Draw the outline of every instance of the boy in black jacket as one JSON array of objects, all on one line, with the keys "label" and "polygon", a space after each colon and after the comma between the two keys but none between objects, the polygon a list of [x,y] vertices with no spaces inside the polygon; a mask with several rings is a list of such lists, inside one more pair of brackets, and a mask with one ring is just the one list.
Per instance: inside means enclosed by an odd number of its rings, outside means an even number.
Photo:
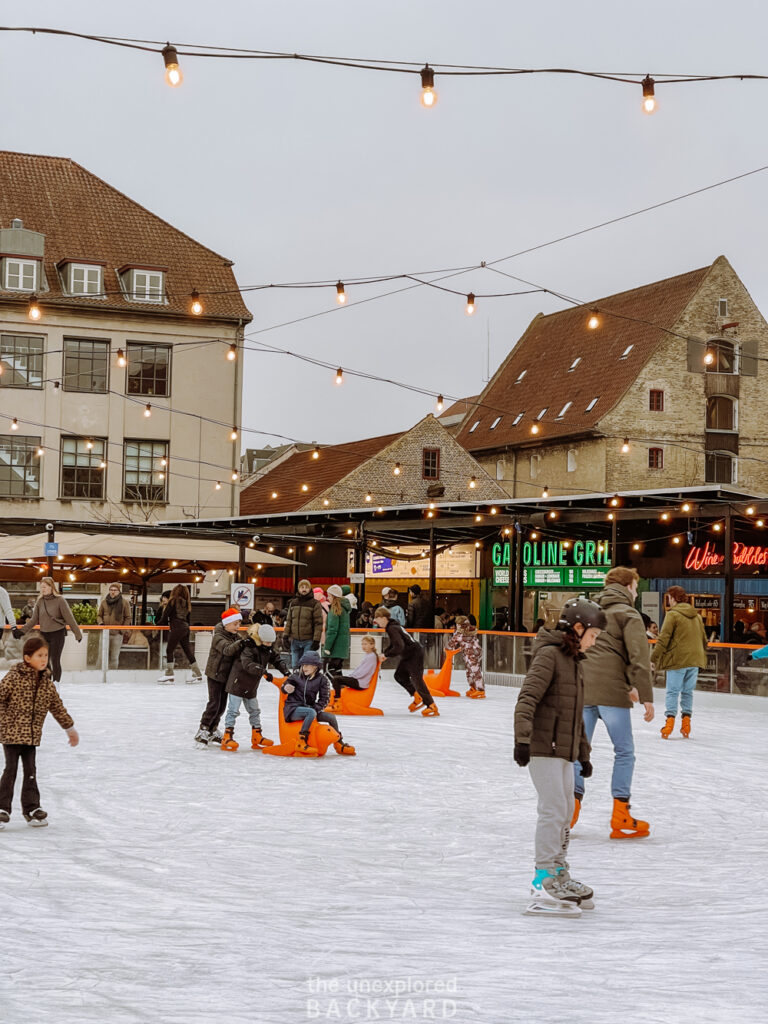
[{"label": "boy in black jacket", "polygon": [[345,755],[355,755],[355,748],[343,741],[335,714],[324,711],[329,701],[331,687],[328,678],[321,670],[322,660],[316,651],[308,651],[300,659],[298,671],[294,672],[283,684],[281,689],[287,695],[283,711],[286,722],[303,720],[295,751],[305,756],[317,756],[317,749],[308,745],[308,739],[310,728],[315,721],[324,722],[332,726],[339,734],[339,740],[333,745],[337,753]]},{"label": "boy in black jacket", "polygon": [[276,639],[275,629],[270,624],[253,624],[248,631],[248,636],[238,656],[232,666],[226,686],[228,696],[224,735],[221,744],[222,750],[237,750],[239,745],[234,739],[234,725],[242,702],[245,706],[252,729],[252,749],[273,745],[273,741],[263,737],[260,720],[260,710],[257,698],[257,691],[262,676],[271,682],[274,676],[268,671],[270,666],[275,668],[281,676],[286,676],[290,673],[287,664],[273,646]]},{"label": "boy in black jacket", "polygon": [[233,663],[237,658],[245,643],[245,637],[238,637],[237,632],[242,620],[241,612],[233,606],[222,613],[221,622],[215,626],[205,672],[207,681],[209,699],[200,721],[200,726],[194,740],[205,746],[211,741],[220,743],[223,738],[216,730],[226,705],[227,697],[226,686]]},{"label": "boy in black jacket", "polygon": [[394,675],[395,680],[406,690],[413,699],[408,710],[414,712],[423,706],[422,715],[426,717],[439,716],[438,708],[423,679],[424,656],[422,646],[414,641],[401,625],[392,618],[389,609],[381,605],[374,613],[374,622],[377,627],[385,630],[387,638],[382,650],[385,658],[400,656],[400,661]]}]

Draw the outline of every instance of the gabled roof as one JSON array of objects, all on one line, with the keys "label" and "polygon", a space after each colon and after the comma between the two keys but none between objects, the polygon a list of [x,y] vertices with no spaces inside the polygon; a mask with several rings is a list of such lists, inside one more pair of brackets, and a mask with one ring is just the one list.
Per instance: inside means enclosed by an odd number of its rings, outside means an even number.
[{"label": "gabled roof", "polygon": [[[458,442],[472,452],[532,442],[531,426],[536,421],[540,427],[536,441],[545,441],[592,430],[627,391],[655,350],[668,337],[663,329],[672,329],[712,268],[708,266],[546,316],[538,314],[480,396],[477,409],[468,413],[457,435]],[[601,309],[600,326],[592,331],[587,326],[591,308]],[[524,412],[517,424],[513,421]]]},{"label": "gabled roof", "polygon": [[[39,291],[40,300],[104,310],[132,310],[155,316],[170,314],[189,316],[189,298],[193,288],[200,292],[205,309],[203,320],[209,317],[250,321],[251,317],[237,288],[231,261],[211,251],[73,161],[65,158],[0,151],[0,227],[9,228],[14,217],[22,220],[24,228],[45,234],[44,269],[49,291]],[[166,286],[169,301],[166,305],[128,301],[121,292],[116,271],[125,266],[167,267]],[[104,263],[106,298],[68,297],[63,293],[56,266],[63,260],[74,259]]]},{"label": "gabled roof", "polygon": [[[336,445],[322,447],[318,459],[313,459],[313,450],[297,452],[243,490],[240,496],[240,515],[280,513],[297,511],[402,435],[397,433]],[[304,483],[311,485],[307,492],[301,490]]]}]

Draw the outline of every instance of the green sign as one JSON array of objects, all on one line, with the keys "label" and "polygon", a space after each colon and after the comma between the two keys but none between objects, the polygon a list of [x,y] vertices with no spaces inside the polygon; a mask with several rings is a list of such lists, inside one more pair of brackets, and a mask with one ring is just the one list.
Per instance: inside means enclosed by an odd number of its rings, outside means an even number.
[{"label": "green sign", "polygon": [[[607,570],[611,565],[610,543],[606,541],[584,540],[573,541],[542,540],[522,542],[522,559],[524,567],[540,567],[544,568],[567,567],[603,567]],[[510,566],[510,542],[496,542],[492,547],[492,562],[494,567]]]},{"label": "green sign", "polygon": [[[608,568],[576,567],[523,567],[523,582],[525,586],[548,588],[571,588],[575,589],[603,587]],[[503,567],[497,567],[492,570],[492,586],[505,588],[509,586],[509,568]]]}]

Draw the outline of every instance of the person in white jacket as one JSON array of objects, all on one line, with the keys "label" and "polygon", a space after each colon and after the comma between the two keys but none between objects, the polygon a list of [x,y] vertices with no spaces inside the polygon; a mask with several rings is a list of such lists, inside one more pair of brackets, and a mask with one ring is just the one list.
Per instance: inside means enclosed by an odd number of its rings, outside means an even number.
[{"label": "person in white jacket", "polygon": [[0,587],[0,613],[3,619],[3,630],[7,627],[16,628],[16,620],[8,592],[2,587]]}]

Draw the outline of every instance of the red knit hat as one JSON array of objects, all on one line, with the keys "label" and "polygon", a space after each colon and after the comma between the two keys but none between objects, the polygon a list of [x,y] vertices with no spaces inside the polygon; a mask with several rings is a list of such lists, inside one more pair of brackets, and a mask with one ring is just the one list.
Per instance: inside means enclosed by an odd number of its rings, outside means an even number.
[{"label": "red knit hat", "polygon": [[236,622],[242,621],[242,616],[240,610],[235,607],[230,607],[221,614],[222,624],[227,625]]}]

